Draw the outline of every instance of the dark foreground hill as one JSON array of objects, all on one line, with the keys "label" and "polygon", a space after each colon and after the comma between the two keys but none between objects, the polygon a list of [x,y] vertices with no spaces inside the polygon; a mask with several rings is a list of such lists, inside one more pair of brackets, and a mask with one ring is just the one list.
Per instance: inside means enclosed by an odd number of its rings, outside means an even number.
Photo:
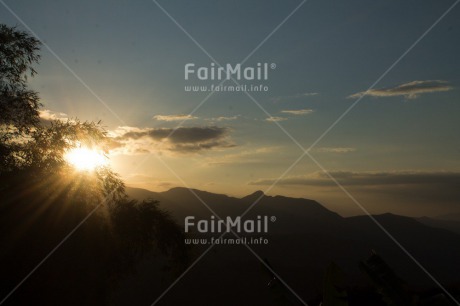
[{"label": "dark foreground hill", "polygon": [[[188,304],[205,305],[235,305],[244,301],[248,305],[274,305],[273,293],[266,287],[269,279],[256,256],[267,259],[278,274],[304,301],[314,301],[321,293],[325,270],[331,262],[335,262],[345,274],[347,286],[359,291],[369,285],[369,280],[359,269],[360,261],[365,260],[374,249],[398,275],[409,284],[410,289],[419,292],[426,290],[441,291],[432,278],[436,279],[446,288],[458,288],[460,281],[460,235],[448,230],[429,226],[412,218],[389,214],[373,216],[374,221],[368,216],[345,218],[327,209],[315,201],[278,196],[272,197],[258,192],[240,199],[202,191],[177,188],[158,193],[140,189],[129,188],[127,193],[134,198],[153,198],[160,201],[160,207],[170,212],[182,227],[186,216],[194,216],[196,220],[211,220],[210,208],[221,217],[235,217],[243,213],[254,201],[259,200],[244,218],[257,220],[257,216],[275,217],[276,221],[268,223],[269,233],[251,235],[257,237],[263,236],[269,244],[245,246],[241,245],[216,245],[207,251],[208,246],[195,246],[196,258],[204,252],[208,252],[162,299],[162,305]],[[127,289],[118,291],[118,302],[127,296],[137,296],[139,304],[147,302],[146,295],[153,299],[161,293],[153,289],[155,281],[150,272],[148,264],[139,269],[139,274],[126,282]],[[209,238],[214,235],[200,233],[195,230],[193,238]],[[225,238],[236,238],[230,232]]]}]

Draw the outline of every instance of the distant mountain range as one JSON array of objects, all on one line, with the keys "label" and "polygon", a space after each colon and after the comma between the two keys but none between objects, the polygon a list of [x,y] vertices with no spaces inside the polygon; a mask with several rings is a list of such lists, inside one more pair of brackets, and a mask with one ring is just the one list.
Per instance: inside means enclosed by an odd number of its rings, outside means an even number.
[{"label": "distant mountain range", "polygon": [[418,221],[424,224],[432,227],[446,229],[450,231],[454,232],[460,235],[460,221],[459,221],[455,219],[442,219],[438,217],[434,218],[426,217],[420,217],[422,218],[417,218]]},{"label": "distant mountain range", "polygon": [[[195,216],[196,220],[204,219],[209,220],[211,213],[193,192],[220,217],[234,217],[240,215],[256,200],[261,197],[260,201],[252,208],[245,218],[254,219],[258,216],[275,216],[277,221],[269,223],[269,234],[261,235],[269,240],[268,245],[254,245],[250,247],[262,258],[266,258],[271,264],[274,270],[301,296],[308,300],[320,295],[325,270],[330,262],[334,262],[344,271],[349,286],[364,286],[370,282],[359,270],[359,262],[367,258],[373,249],[388,263],[391,268],[414,289],[433,288],[437,287],[433,281],[407,254],[411,255],[438,281],[445,286],[460,285],[460,234],[458,221],[429,218],[416,219],[388,213],[372,217],[388,232],[386,233],[368,216],[361,216],[345,218],[312,200],[279,196],[265,196],[260,190],[241,199],[202,191],[183,188],[176,188],[163,192],[155,192],[129,187],[127,191],[131,198],[140,199],[151,198],[159,201],[159,206],[169,212],[182,227],[186,216]],[[273,305],[273,300],[267,290],[267,295],[259,295],[266,290],[267,280],[260,263],[252,253],[244,246],[228,246],[220,245],[214,247],[174,288],[164,299],[167,304],[184,303],[179,294],[174,296],[174,292],[186,292],[190,299],[201,297],[203,288],[209,288],[206,294],[209,303],[204,302],[201,304],[213,304],[213,300],[229,296],[226,305],[234,305],[244,296],[245,300],[254,304]],[[198,246],[195,251],[198,257],[207,247]],[[201,238],[209,236],[195,232],[194,237]],[[139,296],[145,296],[142,288],[136,288]],[[405,247],[403,251],[394,241]],[[233,238],[232,233],[224,237]],[[233,286],[237,283],[245,286]],[[232,294],[227,293],[230,287]]]}]

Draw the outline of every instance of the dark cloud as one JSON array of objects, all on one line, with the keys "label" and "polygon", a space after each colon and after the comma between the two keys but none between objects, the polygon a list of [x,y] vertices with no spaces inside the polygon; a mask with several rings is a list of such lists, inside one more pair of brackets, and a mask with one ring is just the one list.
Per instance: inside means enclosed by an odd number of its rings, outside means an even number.
[{"label": "dark cloud", "polygon": [[130,127],[123,127],[113,133],[117,136],[113,138],[118,147],[123,146],[125,150],[121,150],[125,153],[131,152],[132,153],[151,152],[154,150],[164,150],[185,153],[203,151],[221,148],[228,148],[236,146],[229,140],[229,129],[224,127],[209,126],[211,127],[181,127],[176,129],[168,128],[150,128],[142,129]]},{"label": "dark cloud", "polygon": [[[214,142],[226,136],[228,132],[228,128],[214,127],[182,127],[175,130],[173,134],[169,138],[171,142],[179,144],[186,143],[188,144],[193,143],[199,143]],[[150,136],[157,139],[163,139],[169,136],[173,131],[172,129],[157,129],[150,132]]]},{"label": "dark cloud", "polygon": [[454,88],[450,86],[449,87],[448,82],[440,80],[427,80],[425,81],[415,81],[399,85],[395,87],[383,89],[372,89],[368,91],[358,92],[347,97],[350,98],[359,98],[363,96],[386,97],[399,96],[403,96],[409,99],[413,99],[417,98],[421,94],[446,91],[448,91]]},{"label": "dark cloud", "polygon": [[[442,213],[460,212],[460,172],[336,172],[329,172],[362,206],[372,213],[381,213],[390,212],[417,217],[426,216],[436,216]],[[309,175],[287,177],[279,181],[276,186],[290,190],[297,190],[305,193],[310,197],[327,205],[333,210],[352,215],[365,213],[324,173],[317,172]],[[261,179],[248,184],[270,186],[275,183],[275,179]]]},{"label": "dark cloud", "polygon": [[[373,186],[396,185],[430,185],[439,184],[460,186],[460,173],[456,172],[335,172],[331,171],[330,173],[342,186]],[[298,185],[321,186],[333,186],[337,185],[325,174],[319,172],[304,176],[287,177],[279,181],[277,185]],[[255,181],[249,183],[252,185],[269,185],[275,182],[275,179],[263,179]]]},{"label": "dark cloud", "polygon": [[[460,172],[454,172],[359,172],[329,172],[333,177],[356,199],[367,209],[373,213],[382,213],[390,211],[396,213],[417,216],[428,215],[435,216],[443,213],[458,212],[460,208]],[[283,188],[303,190],[314,198],[332,206],[334,210],[351,212],[358,215],[363,213],[331,179],[323,173],[318,173],[302,176],[288,177],[280,180],[276,185]],[[260,185],[269,186],[274,183],[276,179],[262,179],[248,183],[252,185]]]}]

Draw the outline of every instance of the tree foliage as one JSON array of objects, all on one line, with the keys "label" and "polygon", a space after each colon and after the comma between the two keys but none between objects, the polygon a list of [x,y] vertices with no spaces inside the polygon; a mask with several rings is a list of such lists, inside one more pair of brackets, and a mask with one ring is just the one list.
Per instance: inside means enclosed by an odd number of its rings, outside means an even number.
[{"label": "tree foliage", "polygon": [[[159,254],[167,264],[181,271],[188,260],[188,251],[183,242],[183,232],[167,213],[159,209],[156,202],[151,200],[140,202],[128,199],[123,181],[107,165],[90,173],[78,172],[66,162],[64,156],[67,151],[78,146],[95,147],[105,150],[110,140],[100,122],[83,122],[77,119],[44,121],[39,116],[40,105],[38,93],[28,89],[26,77],[36,75],[33,65],[38,63],[40,42],[26,33],[0,24],[0,245],[0,271],[9,278],[1,278],[0,293],[3,297],[42,259],[70,232],[82,221],[87,220],[46,264],[35,273],[40,280],[31,280],[22,285],[22,293],[13,298],[13,304],[42,304],[57,305],[106,304],[110,292],[123,275],[135,269],[137,263],[148,255]],[[96,211],[89,219],[85,219],[91,211]]]},{"label": "tree foliage", "polygon": [[[38,63],[40,57],[38,53],[40,45],[39,41],[27,33],[5,25],[0,25],[0,165],[0,180],[14,175],[18,173],[38,176],[70,171],[63,157],[68,150],[81,145],[90,147],[97,146],[103,148],[108,139],[107,134],[99,122],[82,122],[77,119],[63,121],[57,120],[45,121],[40,119],[39,112],[41,105],[37,92],[28,89],[27,83],[28,75],[33,76],[37,73],[33,66]],[[118,198],[122,196],[123,184],[110,169],[106,168],[96,172],[96,177],[101,180],[100,185],[114,190],[105,189],[104,194],[117,193]]]},{"label": "tree foliage", "polygon": [[32,77],[36,72],[32,65],[38,63],[40,56],[38,52],[40,45],[39,41],[25,32],[0,24],[0,125],[11,125],[15,127],[10,133],[3,133],[1,141],[5,140],[4,136],[15,135],[13,132],[19,133],[25,131],[29,131],[31,127],[36,126],[39,121],[38,111],[40,106],[38,94],[27,87],[27,77],[30,73]]},{"label": "tree foliage", "polygon": [[0,24],[0,53],[1,57],[0,62],[0,73],[1,75],[0,88],[12,90],[17,89],[22,89],[26,87],[27,76],[26,73],[28,72],[33,76],[36,72],[31,64],[38,63],[40,56],[38,53],[40,46],[40,42],[35,38],[31,36],[26,32],[20,31],[15,28]]}]

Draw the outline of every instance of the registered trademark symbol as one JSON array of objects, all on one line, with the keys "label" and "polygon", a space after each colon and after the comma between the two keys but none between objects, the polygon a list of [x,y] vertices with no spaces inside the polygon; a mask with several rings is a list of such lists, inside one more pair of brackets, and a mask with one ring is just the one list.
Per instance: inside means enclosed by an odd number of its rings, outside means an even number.
[{"label": "registered trademark symbol", "polygon": [[[271,69],[275,69],[276,68],[276,64],[275,63],[271,63],[270,66]],[[275,217],[275,219],[276,219],[276,218]]]},{"label": "registered trademark symbol", "polygon": [[277,221],[276,220],[276,218],[277,217],[274,216],[270,217],[270,221],[273,222]]}]

